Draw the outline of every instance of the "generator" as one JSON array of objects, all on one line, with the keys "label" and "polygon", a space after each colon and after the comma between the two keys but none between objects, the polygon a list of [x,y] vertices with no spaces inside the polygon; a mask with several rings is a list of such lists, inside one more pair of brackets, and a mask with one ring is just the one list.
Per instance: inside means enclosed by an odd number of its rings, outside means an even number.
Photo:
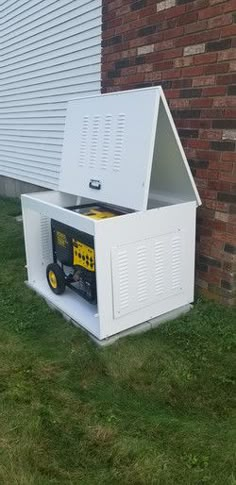
[{"label": "generator", "polygon": [[[62,296],[67,286],[89,302],[95,304],[97,300],[96,285],[96,275],[95,258],[94,237],[84,232],[75,229],[54,219],[51,219],[52,244],[53,248],[53,262],[49,264],[46,269],[46,275],[49,286],[54,293]],[[122,212],[109,207],[90,204],[68,207],[68,209],[81,214],[87,217],[97,220],[110,218],[121,214]]]}]

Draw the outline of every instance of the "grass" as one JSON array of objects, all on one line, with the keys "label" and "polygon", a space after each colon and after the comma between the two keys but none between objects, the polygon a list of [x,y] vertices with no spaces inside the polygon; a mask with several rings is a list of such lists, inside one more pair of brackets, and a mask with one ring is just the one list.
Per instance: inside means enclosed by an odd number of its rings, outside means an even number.
[{"label": "grass", "polygon": [[234,472],[236,434],[234,424],[234,354],[236,309],[222,307],[210,302],[198,301],[190,313],[172,323],[163,325],[154,331],[124,339],[105,349],[98,349],[85,333],[65,322],[59,314],[50,310],[45,303],[25,286],[24,252],[22,226],[14,220],[21,210],[18,201],[0,199],[0,485],[93,484],[111,485],[119,484],[176,485],[195,484],[236,485],[236,476]]}]

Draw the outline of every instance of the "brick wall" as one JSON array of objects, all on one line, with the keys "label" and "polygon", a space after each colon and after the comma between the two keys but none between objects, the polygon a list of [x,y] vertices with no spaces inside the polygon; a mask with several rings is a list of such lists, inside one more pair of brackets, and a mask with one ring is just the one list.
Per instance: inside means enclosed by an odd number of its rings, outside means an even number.
[{"label": "brick wall", "polygon": [[103,92],[125,89],[162,85],[167,98],[204,205],[198,211],[197,238],[197,285],[204,294],[228,304],[236,304],[236,107],[236,0],[135,0],[103,0],[103,39],[102,80]]}]

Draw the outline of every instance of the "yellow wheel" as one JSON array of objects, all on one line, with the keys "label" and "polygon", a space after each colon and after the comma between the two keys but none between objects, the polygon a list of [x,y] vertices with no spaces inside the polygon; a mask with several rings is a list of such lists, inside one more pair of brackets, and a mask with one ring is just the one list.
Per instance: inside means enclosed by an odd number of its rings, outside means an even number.
[{"label": "yellow wheel", "polygon": [[48,275],[49,279],[50,285],[53,289],[56,289],[58,285],[57,286],[57,281],[55,273],[51,270],[50,270]]},{"label": "yellow wheel", "polygon": [[51,263],[53,264],[49,264],[46,271],[47,279],[49,286],[54,293],[59,295],[60,294],[64,293],[66,284],[65,283],[65,276],[63,271],[61,267],[56,263]]}]

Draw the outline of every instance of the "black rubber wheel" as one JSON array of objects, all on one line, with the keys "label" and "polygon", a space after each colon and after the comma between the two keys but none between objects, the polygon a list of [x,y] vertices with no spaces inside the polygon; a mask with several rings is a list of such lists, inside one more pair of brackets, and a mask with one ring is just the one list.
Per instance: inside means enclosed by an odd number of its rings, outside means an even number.
[{"label": "black rubber wheel", "polygon": [[54,293],[58,295],[63,294],[65,290],[66,285],[65,282],[65,276],[63,271],[61,267],[56,263],[52,263],[47,266],[46,272],[47,278],[47,279],[49,286]]}]

